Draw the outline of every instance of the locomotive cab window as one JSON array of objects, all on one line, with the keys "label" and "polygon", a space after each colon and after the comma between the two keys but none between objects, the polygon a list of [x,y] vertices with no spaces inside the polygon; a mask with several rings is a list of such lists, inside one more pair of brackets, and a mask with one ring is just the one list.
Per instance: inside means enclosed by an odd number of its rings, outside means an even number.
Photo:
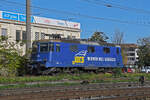
[{"label": "locomotive cab window", "polygon": [[87,47],[88,53],[92,53],[95,52],[95,47],[93,46],[89,46]]},{"label": "locomotive cab window", "polygon": [[119,48],[117,48],[116,51],[117,54],[119,54]]},{"label": "locomotive cab window", "polygon": [[103,50],[104,53],[106,54],[110,53],[110,48],[106,47],[104,47]]},{"label": "locomotive cab window", "polygon": [[48,52],[48,43],[40,43],[40,52]]},{"label": "locomotive cab window", "polygon": [[70,47],[70,51],[75,52],[79,51],[78,50],[78,46],[76,45],[71,45]]},{"label": "locomotive cab window", "polygon": [[56,44],[56,52],[60,52],[60,44]]},{"label": "locomotive cab window", "polygon": [[54,44],[53,43],[49,43],[49,51],[54,51]]}]

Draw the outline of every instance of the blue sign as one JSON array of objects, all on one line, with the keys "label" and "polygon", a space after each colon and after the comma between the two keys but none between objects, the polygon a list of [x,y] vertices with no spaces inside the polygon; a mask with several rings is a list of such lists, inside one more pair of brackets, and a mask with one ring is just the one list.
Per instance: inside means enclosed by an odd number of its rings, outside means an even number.
[{"label": "blue sign", "polygon": [[32,15],[31,17],[31,23],[35,22],[34,21],[34,17]]},{"label": "blue sign", "polygon": [[19,21],[25,22],[26,20],[26,16],[24,15],[19,15]]},{"label": "blue sign", "polygon": [[[17,21],[26,22],[26,16],[22,14],[17,14],[6,12],[2,12],[2,18],[4,19],[13,20]],[[32,15],[31,17],[31,23],[35,22],[34,21],[34,17]]]},{"label": "blue sign", "polygon": [[18,14],[11,13],[7,12],[3,12],[2,15],[3,20],[4,19],[13,20],[18,20]]},{"label": "blue sign", "polygon": [[[26,16],[24,15],[19,15],[19,20],[18,21],[26,22]],[[32,15],[31,17],[31,23],[35,22],[34,21],[34,17]]]}]

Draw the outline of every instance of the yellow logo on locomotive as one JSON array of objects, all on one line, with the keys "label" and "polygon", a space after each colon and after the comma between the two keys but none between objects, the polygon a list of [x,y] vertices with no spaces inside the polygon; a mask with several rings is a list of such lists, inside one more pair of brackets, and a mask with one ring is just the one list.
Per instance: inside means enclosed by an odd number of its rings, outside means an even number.
[{"label": "yellow logo on locomotive", "polygon": [[75,56],[74,59],[74,61],[72,61],[72,64],[75,64],[78,63],[76,64],[80,63],[84,63],[84,58],[86,57],[80,56]]},{"label": "yellow logo on locomotive", "polygon": [[81,51],[76,54],[75,53],[74,60],[75,61],[72,61],[73,66],[75,64],[83,64],[85,61],[85,57],[87,53],[87,50],[83,50]]}]

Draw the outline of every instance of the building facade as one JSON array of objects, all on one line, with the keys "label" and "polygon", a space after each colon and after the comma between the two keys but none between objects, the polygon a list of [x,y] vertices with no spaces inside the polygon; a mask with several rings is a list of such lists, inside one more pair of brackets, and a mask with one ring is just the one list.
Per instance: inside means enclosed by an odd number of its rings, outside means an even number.
[{"label": "building facade", "polygon": [[124,56],[125,56],[123,60],[124,60],[124,65],[127,67],[135,67],[136,65],[137,60],[138,62],[138,54],[137,56],[138,46],[135,44],[121,44],[121,46],[124,52]]},{"label": "building facade", "polygon": [[[49,34],[60,34],[62,38],[80,38],[80,23],[72,22],[63,20],[59,20],[48,18],[33,16],[31,16],[31,40],[32,42],[36,40],[47,39],[48,39]],[[10,41],[22,41],[26,40],[26,16],[24,14],[14,13],[10,12],[0,11],[0,35],[3,36],[8,36]],[[26,46],[22,46],[21,49],[22,47],[23,53],[24,51]]]}]

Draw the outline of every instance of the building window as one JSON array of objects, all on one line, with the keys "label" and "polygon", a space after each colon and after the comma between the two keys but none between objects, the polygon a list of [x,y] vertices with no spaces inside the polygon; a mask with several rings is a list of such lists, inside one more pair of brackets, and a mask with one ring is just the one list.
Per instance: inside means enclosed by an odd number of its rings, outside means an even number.
[{"label": "building window", "polygon": [[92,53],[95,52],[95,47],[93,46],[88,46],[87,50],[88,48],[88,53]]},{"label": "building window", "polygon": [[130,56],[135,56],[135,53],[130,53]]},{"label": "building window", "polygon": [[128,61],[134,61],[136,59],[134,58],[128,58]]},{"label": "building window", "polygon": [[16,41],[20,41],[21,39],[20,38],[21,34],[21,30],[16,30]]},{"label": "building window", "polygon": [[68,34],[67,39],[71,39],[71,36],[69,35]]},{"label": "building window", "polygon": [[60,52],[60,44],[56,44],[56,52]]},{"label": "building window", "polygon": [[35,40],[39,40],[39,32],[35,32]]},{"label": "building window", "polygon": [[45,39],[45,33],[41,33],[41,39]]},{"label": "building window", "polygon": [[25,40],[27,40],[26,31],[23,31],[22,34],[22,38],[23,42]]},{"label": "building window", "polygon": [[135,53],[128,53],[127,56],[135,56]]},{"label": "building window", "polygon": [[126,48],[126,51],[135,51],[135,48],[131,47],[130,48]]},{"label": "building window", "polygon": [[75,39],[76,37],[77,36],[72,36],[72,39]]},{"label": "building window", "polygon": [[103,50],[103,52],[107,54],[110,53],[110,48],[106,47],[104,47]]},{"label": "building window", "polygon": [[2,27],[1,34],[3,36],[7,36],[7,29],[3,28]]},{"label": "building window", "polygon": [[71,44],[70,49],[72,52],[77,52],[78,50],[78,46],[76,45],[72,45]]}]

